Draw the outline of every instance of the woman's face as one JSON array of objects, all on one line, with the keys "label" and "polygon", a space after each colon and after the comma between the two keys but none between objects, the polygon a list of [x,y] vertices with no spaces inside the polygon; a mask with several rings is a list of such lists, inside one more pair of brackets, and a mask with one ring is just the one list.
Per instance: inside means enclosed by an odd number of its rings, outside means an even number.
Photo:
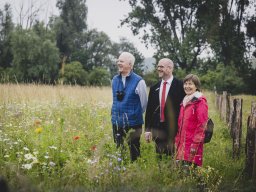
[{"label": "woman's face", "polygon": [[190,95],[196,92],[196,88],[197,89],[195,85],[192,80],[189,80],[185,82],[183,86],[184,88],[184,92],[185,90],[186,95]]}]

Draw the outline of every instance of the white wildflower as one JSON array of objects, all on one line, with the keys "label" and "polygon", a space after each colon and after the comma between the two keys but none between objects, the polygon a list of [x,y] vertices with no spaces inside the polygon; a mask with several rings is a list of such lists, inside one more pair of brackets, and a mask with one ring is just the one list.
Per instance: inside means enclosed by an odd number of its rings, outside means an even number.
[{"label": "white wildflower", "polygon": [[53,167],[57,164],[55,163],[51,161],[50,160],[49,164],[52,168]]},{"label": "white wildflower", "polygon": [[58,147],[51,145],[53,146],[49,146],[50,149],[52,149],[56,150],[57,148]]},{"label": "white wildflower", "polygon": [[28,151],[30,150],[26,147],[22,148],[26,151]]},{"label": "white wildflower", "polygon": [[34,161],[38,159],[33,155],[30,153],[24,155],[25,160],[29,161],[27,160],[33,160]]},{"label": "white wildflower", "polygon": [[93,164],[97,163],[99,161],[96,159],[91,159],[93,160],[89,159],[88,158],[87,163],[92,165]]},{"label": "white wildflower", "polygon": [[22,167],[22,169],[25,169],[30,170],[32,168],[32,164],[23,164]]},{"label": "white wildflower", "polygon": [[45,159],[49,159],[49,156],[47,155],[44,156]]}]

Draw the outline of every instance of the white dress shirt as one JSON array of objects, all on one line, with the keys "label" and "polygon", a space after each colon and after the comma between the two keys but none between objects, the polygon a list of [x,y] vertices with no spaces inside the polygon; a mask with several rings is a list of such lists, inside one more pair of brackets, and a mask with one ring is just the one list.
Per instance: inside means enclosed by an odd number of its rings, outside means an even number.
[{"label": "white dress shirt", "polygon": [[[171,84],[173,80],[173,76],[170,77],[172,78],[170,78],[165,82],[167,82],[166,87],[165,98],[165,102],[167,97],[167,96],[170,89]],[[159,94],[159,102],[161,106],[162,91],[164,82],[166,81],[162,80],[160,87]]]}]

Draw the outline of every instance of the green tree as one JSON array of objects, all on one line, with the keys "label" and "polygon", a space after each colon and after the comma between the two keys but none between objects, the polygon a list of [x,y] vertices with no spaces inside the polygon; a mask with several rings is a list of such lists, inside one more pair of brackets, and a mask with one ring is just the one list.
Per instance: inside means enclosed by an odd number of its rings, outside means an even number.
[{"label": "green tree", "polygon": [[[255,48],[256,36],[256,16],[253,16],[249,18],[246,24],[247,32],[247,36],[253,39],[253,44],[250,44],[250,47]],[[253,52],[254,57],[256,57],[256,51]]]},{"label": "green tree", "polygon": [[113,57],[111,54],[112,47],[112,43],[109,37],[104,32],[100,32],[95,29],[93,29],[83,33],[79,38],[79,42],[76,42],[76,47],[73,53],[72,54],[71,60],[74,61],[80,61],[86,71],[90,71],[97,67],[102,67],[106,69],[110,67],[113,62]]},{"label": "green tree", "polygon": [[11,34],[14,28],[14,23],[13,25],[12,19],[11,8],[9,4],[5,4],[4,9],[5,10],[0,10],[0,67],[7,68],[7,67],[11,67],[11,64],[13,57],[11,50],[10,42],[11,40]]},{"label": "green tree", "polygon": [[56,5],[59,10],[61,11],[60,16],[59,18],[54,18],[52,19],[52,23],[56,31],[56,35],[57,45],[61,53],[61,62],[62,76],[64,72],[64,67],[67,59],[69,59],[71,53],[74,48],[75,43],[80,38],[78,38],[87,27],[86,21],[87,15],[87,8],[85,2],[87,1],[83,0],[58,0]]},{"label": "green tree", "polygon": [[[235,66],[240,75],[244,74],[248,72],[248,64],[244,56],[246,51],[245,39],[245,35],[241,28],[242,21],[246,19],[243,15],[246,7],[250,1],[246,0],[241,1],[221,1],[219,10],[217,16],[223,19],[219,19],[219,26],[218,30],[215,35],[215,38],[210,41],[214,50],[216,54],[216,58],[218,62],[222,62],[226,66]],[[210,18],[213,18],[214,14],[213,16]]]},{"label": "green tree", "polygon": [[134,69],[137,73],[142,74],[143,70],[142,69],[142,62],[144,58],[140,52],[136,49],[134,45],[125,38],[120,38],[120,42],[116,43],[112,42],[108,36],[104,32],[100,32],[95,29],[93,29],[83,33],[79,38],[79,40],[76,44],[76,49],[72,54],[71,61],[80,61],[82,64],[85,70],[89,72],[94,69],[100,67],[110,71],[112,78],[116,73],[117,69],[115,63],[117,58],[121,52],[126,51],[131,52],[135,56],[136,62]]},{"label": "green tree", "polygon": [[[198,69],[200,73],[205,72],[210,69],[215,71],[218,63],[223,63],[225,67],[234,69],[237,75],[241,77],[242,84],[247,84],[252,81],[253,74],[256,74],[251,68],[248,58],[251,48],[255,49],[255,40],[247,37],[243,26],[247,26],[247,32],[248,36],[253,35],[254,27],[254,16],[248,17],[252,9],[255,14],[256,0],[224,0],[208,0],[204,1],[198,0],[174,0],[170,1],[158,0],[128,0],[132,10],[128,15],[121,23],[121,25],[128,25],[131,29],[134,35],[141,35],[143,40],[147,43],[155,47],[157,51],[155,56],[157,60],[162,57],[168,57],[174,60],[174,62],[180,68],[185,69],[187,73]],[[208,61],[199,60],[199,55],[209,48],[213,51],[214,56],[210,62]],[[243,91],[246,91],[246,85]]]},{"label": "green tree", "polygon": [[20,28],[13,33],[11,42],[13,55],[14,57],[13,62],[13,66],[15,70],[18,80],[28,82],[34,81],[39,82],[52,82],[56,79],[58,72],[59,51],[58,50],[54,43],[47,39],[45,40],[41,39],[33,30],[24,30]]},{"label": "green tree", "polygon": [[[256,48],[255,50],[256,42],[256,16],[254,15],[252,15],[247,21],[246,25],[247,31],[247,36],[254,41],[251,42],[247,42],[248,47],[249,45],[250,50],[254,50],[252,54],[254,57],[255,59],[256,57]],[[256,79],[256,70],[255,66],[251,66],[250,70],[250,72],[246,78],[245,76],[246,83],[248,84],[249,88],[250,91],[247,91],[255,95],[256,93],[256,83],[255,85]],[[256,12],[256,6],[254,6],[254,12]],[[252,59],[251,61],[251,65],[252,65]]]},{"label": "green tree", "polygon": [[48,29],[48,28],[45,24],[44,22],[36,21],[35,20],[35,24],[32,27],[32,29],[36,35],[40,37],[42,40],[46,40],[47,39],[51,41],[51,42],[55,42],[56,41],[55,36],[56,35],[54,30],[52,30]]},{"label": "green tree", "polygon": [[130,26],[133,33],[135,36],[142,32],[142,39],[147,43],[151,44],[157,50],[156,57],[158,59],[162,57],[167,57],[172,58],[179,67],[186,69],[189,71],[197,66],[197,56],[203,51],[206,41],[204,29],[200,24],[197,15],[199,9],[199,5],[205,1],[175,0],[170,1],[158,0],[129,0],[132,10],[122,22],[122,26],[126,24]]}]

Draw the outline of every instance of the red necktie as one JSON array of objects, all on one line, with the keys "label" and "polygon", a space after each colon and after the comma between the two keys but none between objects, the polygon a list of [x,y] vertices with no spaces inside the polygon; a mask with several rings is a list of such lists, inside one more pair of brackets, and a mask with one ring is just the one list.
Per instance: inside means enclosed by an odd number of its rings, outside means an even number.
[{"label": "red necktie", "polygon": [[166,121],[165,120],[164,114],[165,102],[166,88],[166,86],[167,82],[165,81],[163,84],[162,94],[161,99],[161,105],[160,103],[161,107],[160,120],[162,122]]}]

